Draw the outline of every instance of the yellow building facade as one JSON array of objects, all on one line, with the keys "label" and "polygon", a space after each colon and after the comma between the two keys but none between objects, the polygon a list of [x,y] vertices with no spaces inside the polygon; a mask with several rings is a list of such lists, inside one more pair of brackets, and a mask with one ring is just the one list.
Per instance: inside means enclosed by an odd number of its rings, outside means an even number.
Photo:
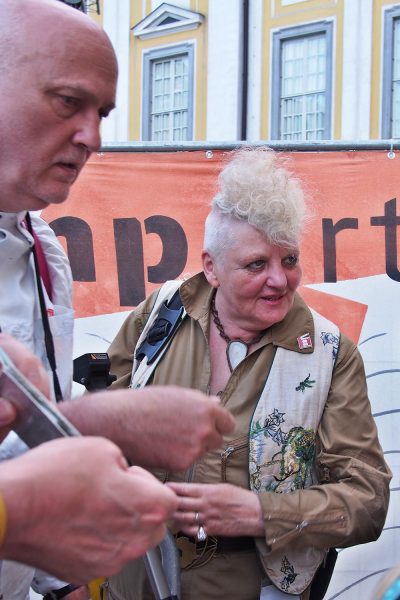
[{"label": "yellow building facade", "polygon": [[189,141],[281,140],[285,141],[346,140],[374,140],[400,137],[400,1],[378,0],[177,0],[168,4],[155,0],[100,0],[100,16],[94,15],[103,25],[114,43],[120,64],[120,82],[117,112],[104,127],[104,140],[111,142],[140,141],[176,142]]}]

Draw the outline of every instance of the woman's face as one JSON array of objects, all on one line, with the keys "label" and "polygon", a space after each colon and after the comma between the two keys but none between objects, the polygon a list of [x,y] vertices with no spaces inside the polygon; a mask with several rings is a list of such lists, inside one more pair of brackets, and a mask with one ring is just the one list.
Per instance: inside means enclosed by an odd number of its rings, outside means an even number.
[{"label": "woman's face", "polygon": [[301,272],[298,249],[293,250],[270,244],[263,233],[246,223],[232,224],[235,229],[232,243],[228,244],[222,255],[215,261],[207,253],[203,253],[203,262],[205,274],[210,284],[218,290],[218,308],[222,322],[234,323],[245,331],[260,331],[284,319],[293,304],[294,294],[301,280]]}]

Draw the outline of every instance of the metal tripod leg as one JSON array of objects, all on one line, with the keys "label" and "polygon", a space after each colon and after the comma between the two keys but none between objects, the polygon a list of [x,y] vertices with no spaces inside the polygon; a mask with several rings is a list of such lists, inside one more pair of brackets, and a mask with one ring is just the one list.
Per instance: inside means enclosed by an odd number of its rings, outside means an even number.
[{"label": "metal tripod leg", "polygon": [[153,549],[147,552],[143,558],[149,580],[156,600],[179,600],[180,596],[180,567],[179,556],[172,533],[168,532],[161,543],[159,549]]}]

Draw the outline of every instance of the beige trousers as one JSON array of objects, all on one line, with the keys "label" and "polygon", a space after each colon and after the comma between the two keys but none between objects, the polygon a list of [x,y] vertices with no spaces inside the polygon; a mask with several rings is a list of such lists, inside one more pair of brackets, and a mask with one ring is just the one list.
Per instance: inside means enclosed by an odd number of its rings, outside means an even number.
[{"label": "beige trousers", "polygon": [[[183,571],[181,577],[181,600],[259,600],[263,576],[263,571],[255,551],[251,550],[242,552],[215,555],[207,564],[201,567]],[[135,561],[128,564],[120,573],[109,580],[108,600],[154,600],[154,596],[148,583],[143,561]]]}]

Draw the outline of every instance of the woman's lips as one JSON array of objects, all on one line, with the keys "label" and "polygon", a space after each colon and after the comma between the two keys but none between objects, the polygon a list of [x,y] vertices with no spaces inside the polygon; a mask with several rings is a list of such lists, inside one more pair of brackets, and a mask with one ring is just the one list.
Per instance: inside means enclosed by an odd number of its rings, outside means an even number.
[{"label": "woman's lips", "polygon": [[263,300],[269,303],[277,303],[283,299],[284,295],[272,295],[270,296],[263,296],[262,299]]}]

